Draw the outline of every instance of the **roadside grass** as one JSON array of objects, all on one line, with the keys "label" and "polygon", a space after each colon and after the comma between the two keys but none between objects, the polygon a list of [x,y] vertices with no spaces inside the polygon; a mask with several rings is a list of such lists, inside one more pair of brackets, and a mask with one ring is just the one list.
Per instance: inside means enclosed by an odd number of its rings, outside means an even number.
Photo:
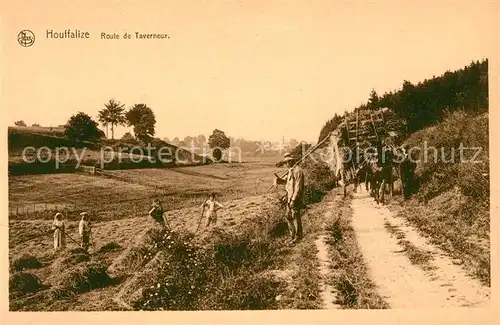
[{"label": "roadside grass", "polygon": [[293,302],[291,308],[296,309],[306,309],[310,310],[315,309],[321,309],[320,288],[319,290],[320,277],[318,271],[316,252],[316,248],[312,241],[307,241],[299,250],[297,261],[297,272],[294,276],[293,282],[295,283],[295,290],[292,297]]},{"label": "roadside grass", "polygon": [[421,249],[417,247],[409,241],[405,239],[404,233],[397,227],[393,225],[386,221],[384,224],[384,226],[390,234],[394,235],[398,241],[398,244],[403,247],[405,253],[409,259],[412,264],[419,266],[423,269],[427,271],[432,270],[437,268],[433,266],[429,263],[434,259],[431,253],[427,251]]},{"label": "roadside grass", "polygon": [[[408,220],[427,236],[430,242],[438,246],[448,253],[455,259],[461,262],[468,272],[487,286],[491,285],[490,255],[489,236],[481,236],[481,232],[477,230],[477,225],[465,223],[461,218],[450,218],[450,215],[445,212],[442,203],[438,207],[428,206],[423,206],[415,202],[408,202],[398,210],[398,216],[402,217]],[[489,213],[486,211],[478,212],[476,222],[483,216]]]},{"label": "roadside grass", "polygon": [[296,247],[290,263],[296,266],[293,275],[293,286],[290,300],[285,308],[300,309],[319,309],[323,308],[320,293],[320,284],[322,280],[318,270],[319,262],[317,256],[317,248],[315,242],[318,236],[323,230],[322,224],[327,213],[325,205],[315,205],[320,202],[328,195],[336,196],[336,192],[332,191],[334,187],[334,181],[329,170],[328,165],[319,160],[311,159],[306,160],[303,165],[306,182],[305,185],[305,203],[308,207],[307,211],[302,217],[302,221],[304,232],[304,237]]},{"label": "roadside grass", "polygon": [[320,294],[320,287],[321,277],[318,270],[319,264],[317,257],[317,248],[315,242],[319,233],[322,231],[321,225],[323,216],[325,215],[325,208],[313,206],[303,218],[304,237],[301,242],[296,245],[287,264],[294,266],[291,270],[292,276],[291,283],[292,281],[291,291],[287,302],[285,308],[290,309],[306,309],[310,310],[323,308]]},{"label": "roadside grass", "polygon": [[355,233],[351,224],[352,212],[350,208],[350,204],[351,196],[339,201],[339,206],[337,212],[337,218],[327,224],[327,230],[330,235],[327,242],[329,246],[333,268],[333,282],[339,294],[337,303],[341,305],[343,309],[385,309],[390,307],[378,293],[375,285],[370,277],[368,268],[360,252]]},{"label": "roadside grass", "polygon": [[[412,134],[406,142],[412,146],[422,148],[414,158],[419,160],[416,171],[418,190],[409,201],[395,200],[391,208],[414,225],[435,244],[463,263],[467,271],[487,286],[491,286],[490,255],[490,203],[489,154],[488,113],[473,115],[458,111],[448,115],[441,123]],[[425,146],[437,148],[437,160],[435,157],[436,151],[429,149],[426,153]],[[465,148],[460,158],[460,145]]]}]

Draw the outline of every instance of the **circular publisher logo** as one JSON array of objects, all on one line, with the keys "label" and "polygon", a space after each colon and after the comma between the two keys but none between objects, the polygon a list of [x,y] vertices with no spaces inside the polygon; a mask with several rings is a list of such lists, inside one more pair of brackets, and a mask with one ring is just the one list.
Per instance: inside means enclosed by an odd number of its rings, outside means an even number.
[{"label": "circular publisher logo", "polygon": [[24,47],[28,47],[32,46],[35,40],[35,36],[32,31],[28,30],[22,30],[18,35],[18,41],[20,45]]}]

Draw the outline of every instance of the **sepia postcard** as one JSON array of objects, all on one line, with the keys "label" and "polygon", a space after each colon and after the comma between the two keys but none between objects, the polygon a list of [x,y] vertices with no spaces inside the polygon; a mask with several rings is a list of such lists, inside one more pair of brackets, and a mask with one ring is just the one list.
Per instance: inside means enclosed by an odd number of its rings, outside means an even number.
[{"label": "sepia postcard", "polygon": [[499,324],[498,269],[498,137],[500,10],[499,1],[299,1],[289,0],[47,1],[21,0],[1,4],[1,118],[3,131],[2,198],[2,324],[270,323],[275,324]]}]

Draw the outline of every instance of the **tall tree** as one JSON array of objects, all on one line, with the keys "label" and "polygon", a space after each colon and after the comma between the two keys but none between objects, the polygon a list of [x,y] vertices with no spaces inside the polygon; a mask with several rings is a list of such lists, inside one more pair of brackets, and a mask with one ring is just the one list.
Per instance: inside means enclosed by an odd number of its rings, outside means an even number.
[{"label": "tall tree", "polygon": [[154,114],[151,108],[144,104],[136,104],[125,114],[128,126],[133,126],[133,130],[136,137],[141,141],[146,142],[152,138],[155,134],[156,119]]},{"label": "tall tree", "polygon": [[101,109],[98,113],[98,121],[105,127],[106,133],[106,139],[108,136],[108,127],[110,122],[109,111],[107,108],[103,108],[105,109]]},{"label": "tall tree", "polygon": [[211,135],[209,136],[208,143],[210,147],[210,148],[214,149],[213,154],[214,158],[218,160],[220,160],[222,156],[222,152],[221,149],[226,149],[230,147],[230,140],[225,134],[222,130],[215,129]]},{"label": "tall tree", "polygon": [[368,102],[367,107],[371,110],[376,110],[378,107],[379,109],[379,101],[380,101],[379,97],[377,93],[373,88],[370,93]]},{"label": "tall tree", "polygon": [[125,105],[115,101],[114,99],[110,99],[108,103],[105,104],[105,105],[107,112],[106,116],[108,120],[108,123],[111,125],[112,139],[114,139],[114,127],[120,125],[125,125],[126,123],[125,113],[125,109],[124,107]]},{"label": "tall tree", "polygon": [[[325,137],[328,137],[331,132],[337,128],[339,124],[343,122],[343,117],[335,113],[333,118],[328,121],[327,122],[323,127],[321,131],[318,139],[318,143],[325,139]],[[326,141],[325,144],[323,145],[326,145]]]},{"label": "tall tree", "polygon": [[16,121],[15,124],[14,122],[15,126],[22,127],[26,127],[26,123],[22,120],[18,120],[20,121]]},{"label": "tall tree", "polygon": [[194,145],[194,138],[190,136],[186,136],[183,141],[184,141],[184,143],[188,146]]},{"label": "tall tree", "polygon": [[206,144],[206,140],[207,141],[205,136],[201,134],[202,135],[198,135],[197,138],[198,146],[202,148],[204,148]]}]

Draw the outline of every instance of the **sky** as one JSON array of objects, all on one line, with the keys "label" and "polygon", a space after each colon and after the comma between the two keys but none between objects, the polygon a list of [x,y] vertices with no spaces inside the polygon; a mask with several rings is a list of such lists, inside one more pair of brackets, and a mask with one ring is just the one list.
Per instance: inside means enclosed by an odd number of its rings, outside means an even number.
[{"label": "sky", "polygon": [[[472,61],[492,57],[494,40],[498,41],[497,27],[499,2],[488,1],[290,1],[255,0],[251,1],[24,1],[16,0],[2,6],[2,104],[9,126],[18,120],[47,126],[63,124],[79,110],[97,118],[97,113],[111,97],[124,104],[127,109],[135,104],[144,103],[153,109],[157,119],[156,136],[170,138],[209,134],[216,128],[235,138],[278,141],[284,138],[316,142],[322,125],[336,113],[340,114],[366,102],[372,88],[380,94],[400,88],[405,79],[415,83],[450,70],[460,69]],[[91,39],[46,39],[46,30],[62,31],[66,29],[88,31]],[[35,33],[35,43],[30,47],[21,47],[16,36],[25,28]],[[170,40],[135,39],[135,32],[169,34]],[[101,32],[120,34],[120,40],[101,40]],[[128,128],[117,128],[115,136],[120,137]],[[125,41],[121,36],[128,31],[133,38]]]}]

